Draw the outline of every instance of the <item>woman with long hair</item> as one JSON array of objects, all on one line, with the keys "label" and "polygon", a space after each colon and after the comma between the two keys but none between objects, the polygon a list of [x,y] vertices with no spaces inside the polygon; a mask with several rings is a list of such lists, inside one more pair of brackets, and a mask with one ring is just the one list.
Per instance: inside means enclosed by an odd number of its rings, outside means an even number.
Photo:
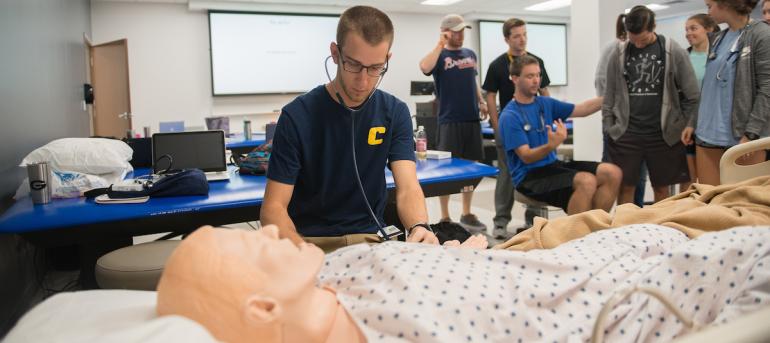
[{"label": "woman with long hair", "polygon": [[[715,36],[714,33],[719,32],[720,28],[713,19],[706,14],[701,13],[692,16],[686,21],[685,26],[686,38],[690,46],[687,50],[699,85],[701,86],[706,67],[707,57],[711,39]],[[687,161],[691,182],[680,183],[680,191],[686,190],[690,184],[698,181],[697,176],[697,171],[695,157],[695,143],[686,146],[687,156]]]},{"label": "woman with long hair", "polygon": [[[718,24],[726,23],[729,28],[719,33],[710,47],[703,79],[699,110],[697,116],[692,117],[682,133],[682,143],[689,144],[695,141],[697,158],[696,163],[699,182],[705,184],[718,185],[720,181],[719,170],[719,162],[722,155],[729,147],[770,135],[770,26],[762,22],[751,20],[750,15],[759,0],[705,0],[710,17]],[[764,161],[766,154],[757,152],[748,154],[740,159],[739,163],[749,165]]]}]

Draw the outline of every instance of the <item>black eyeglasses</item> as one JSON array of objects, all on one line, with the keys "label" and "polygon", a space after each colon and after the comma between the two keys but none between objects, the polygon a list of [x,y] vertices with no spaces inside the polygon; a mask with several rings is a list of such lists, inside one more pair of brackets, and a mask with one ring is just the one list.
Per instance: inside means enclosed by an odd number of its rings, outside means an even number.
[{"label": "black eyeglasses", "polygon": [[359,73],[366,69],[368,75],[372,77],[379,77],[387,72],[388,68],[387,59],[385,64],[379,65],[373,65],[367,66],[355,61],[349,61],[347,57],[343,54],[340,47],[337,48],[340,54],[343,68],[345,71],[353,73]]}]

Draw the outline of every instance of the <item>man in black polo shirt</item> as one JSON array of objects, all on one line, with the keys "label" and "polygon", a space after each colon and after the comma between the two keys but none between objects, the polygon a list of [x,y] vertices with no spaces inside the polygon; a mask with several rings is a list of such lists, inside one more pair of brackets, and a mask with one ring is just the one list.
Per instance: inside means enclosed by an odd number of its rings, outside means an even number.
[{"label": "man in black polo shirt", "polygon": [[[417,179],[411,117],[405,103],[376,88],[387,69],[393,37],[393,26],[386,14],[372,7],[358,6],[347,9],[341,16],[337,30],[337,42],[330,45],[332,59],[337,66],[336,77],[327,84],[319,86],[296,99],[284,107],[278,121],[267,176],[268,180],[261,212],[262,225],[274,224],[279,227],[281,237],[291,239],[296,245],[308,240],[328,252],[348,244],[378,241],[377,234],[385,224],[383,218],[387,195],[384,169],[386,165],[391,169],[395,181],[398,214],[408,233],[408,241],[436,244],[438,241],[427,225],[427,213],[423,193]],[[354,151],[361,183],[359,188],[353,156]]]},{"label": "man in black polo shirt", "polygon": [[[515,89],[514,85],[510,78],[510,64],[521,56],[526,55],[534,57],[539,63],[541,74],[541,80],[539,94],[543,96],[549,96],[548,87],[550,81],[542,59],[526,51],[527,35],[526,24],[522,19],[510,18],[503,23],[503,35],[509,47],[508,51],[496,58],[489,66],[482,88],[487,91],[486,100],[491,125],[494,129],[498,163],[499,175],[509,175],[508,166],[506,162],[506,153],[503,147],[503,140],[500,136],[498,124],[499,113],[495,97],[499,96],[499,108],[501,112],[513,97]],[[511,212],[514,201],[513,185],[509,177],[498,177],[495,190],[495,206],[496,214],[493,221],[495,226],[494,235],[498,237],[508,237],[506,227],[511,220]]]}]

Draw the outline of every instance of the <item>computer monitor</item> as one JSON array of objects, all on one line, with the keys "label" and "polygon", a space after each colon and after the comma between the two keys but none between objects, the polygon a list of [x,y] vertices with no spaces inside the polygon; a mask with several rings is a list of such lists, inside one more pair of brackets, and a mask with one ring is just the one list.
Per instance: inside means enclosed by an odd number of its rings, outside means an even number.
[{"label": "computer monitor", "polygon": [[435,87],[433,81],[411,81],[410,95],[430,95],[434,94]]}]

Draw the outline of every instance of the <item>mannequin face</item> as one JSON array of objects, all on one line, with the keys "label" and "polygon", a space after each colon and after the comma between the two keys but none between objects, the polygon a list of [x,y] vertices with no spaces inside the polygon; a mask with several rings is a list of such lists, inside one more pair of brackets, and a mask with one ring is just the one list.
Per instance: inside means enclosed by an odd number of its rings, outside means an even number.
[{"label": "mannequin face", "polygon": [[158,287],[157,311],[159,315],[181,315],[192,319],[205,326],[217,339],[230,342],[246,342],[258,337],[265,342],[282,341],[285,336],[284,328],[285,324],[303,320],[295,315],[301,311],[303,301],[315,288],[316,276],[323,262],[323,251],[312,245],[296,246],[286,239],[278,239],[277,229],[273,226],[268,226],[258,231],[250,231],[204,227],[185,238],[168,260]]},{"label": "mannequin face", "polygon": [[231,252],[235,255],[246,259],[247,265],[244,273],[252,272],[259,273],[269,276],[270,280],[263,287],[264,293],[277,299],[289,301],[296,298],[306,289],[314,287],[317,274],[321,267],[324,255],[323,251],[314,245],[303,243],[298,246],[287,239],[278,239],[278,229],[274,226],[270,226],[258,231],[233,230],[229,232],[225,230],[217,230],[222,243],[232,248]]}]

